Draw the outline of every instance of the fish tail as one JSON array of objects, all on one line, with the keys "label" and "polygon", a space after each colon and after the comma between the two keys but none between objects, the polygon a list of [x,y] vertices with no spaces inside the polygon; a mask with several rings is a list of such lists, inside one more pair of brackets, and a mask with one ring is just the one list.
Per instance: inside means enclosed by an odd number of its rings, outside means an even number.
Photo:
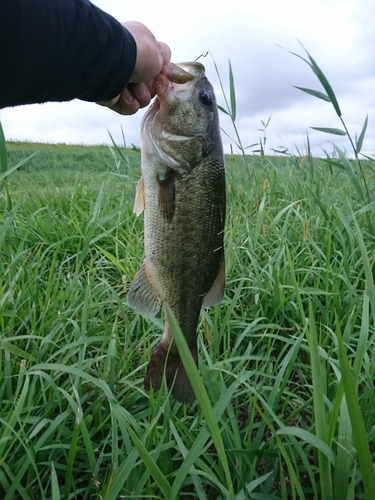
[{"label": "fish tail", "polygon": [[[144,381],[145,387],[148,391],[151,387],[155,390],[159,390],[161,385],[164,372],[166,379],[167,387],[172,390],[172,394],[175,399],[183,403],[191,403],[195,397],[194,393],[178,352],[175,346],[169,347],[168,343],[161,341],[156,347],[153,352],[147,370]],[[197,348],[195,345],[191,350],[194,359],[197,364],[198,356]]]}]

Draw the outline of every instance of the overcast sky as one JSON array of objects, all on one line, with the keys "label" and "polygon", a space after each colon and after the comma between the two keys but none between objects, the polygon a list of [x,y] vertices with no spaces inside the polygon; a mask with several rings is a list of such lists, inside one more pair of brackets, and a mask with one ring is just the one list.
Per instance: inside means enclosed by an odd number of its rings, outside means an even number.
[{"label": "overcast sky", "polygon": [[[212,55],[200,60],[206,66],[206,75],[215,87],[218,103],[226,106],[211,57],[215,60],[228,95],[228,59],[232,63],[237,97],[237,125],[244,147],[256,143],[264,134],[258,129],[271,117],[267,129],[267,152],[272,154],[272,149],[284,148],[294,153],[297,147],[302,153],[306,152],[306,135],[308,131],[314,154],[324,155],[323,150],[332,152],[332,141],[346,151],[351,151],[348,139],[313,131],[310,126],[342,128],[339,120],[330,104],[307,95],[296,89],[293,85],[322,90],[319,82],[305,63],[287,51],[305,55],[297,40],[302,42],[326,75],[336,94],[346,123],[353,136],[360,133],[367,113],[370,121],[362,152],[375,155],[375,27],[375,0],[264,0],[260,2],[253,0],[191,0],[187,2],[144,0],[93,0],[95,4],[121,21],[138,20],[147,25],[159,40],[167,42],[172,50],[172,62],[193,60],[209,50]],[[97,144],[110,143],[108,129],[118,143],[122,145],[121,128],[124,132],[127,144],[140,145],[139,126],[143,111],[131,117],[123,117],[96,105],[75,100],[69,103],[53,103],[10,108],[1,111],[0,116],[7,140]],[[235,137],[228,117],[221,113],[221,125],[227,135]],[[227,153],[232,141],[223,133],[223,142]]]}]

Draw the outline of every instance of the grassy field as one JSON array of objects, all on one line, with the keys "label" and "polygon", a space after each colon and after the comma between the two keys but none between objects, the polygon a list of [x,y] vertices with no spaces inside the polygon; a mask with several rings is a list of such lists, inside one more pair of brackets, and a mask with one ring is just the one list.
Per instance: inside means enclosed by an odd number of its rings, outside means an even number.
[{"label": "grassy field", "polygon": [[[139,151],[94,147],[8,143],[8,170],[2,174],[0,236],[0,499],[117,499],[121,498],[214,499],[327,499],[342,500],[375,498],[374,462],[375,458],[375,337],[374,236],[372,228],[374,205],[363,201],[353,183],[363,187],[356,163],[343,158],[324,160],[305,157],[233,156],[227,158],[228,204],[226,238],[227,282],[225,299],[219,306],[203,311],[199,327],[200,375],[187,365],[199,400],[190,407],[175,402],[164,387],[159,393],[145,392],[142,383],[146,365],[162,331],[161,320],[150,322],[137,315],[126,305],[126,289],[144,257],[142,216],[137,220],[132,212],[136,183],[139,177]],[[374,197],[374,160],[361,163],[371,201]],[[18,168],[11,170],[34,152],[39,151]],[[183,344],[176,328],[176,342]]]}]

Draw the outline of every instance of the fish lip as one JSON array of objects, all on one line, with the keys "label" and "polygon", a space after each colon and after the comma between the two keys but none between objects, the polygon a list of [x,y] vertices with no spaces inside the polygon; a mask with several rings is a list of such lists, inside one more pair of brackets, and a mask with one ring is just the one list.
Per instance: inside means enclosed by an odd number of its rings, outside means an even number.
[{"label": "fish lip", "polygon": [[201,63],[194,61],[195,62],[171,63],[171,62],[163,66],[162,70],[156,78],[156,91],[157,95],[162,102],[170,93],[185,92],[189,95],[198,80],[205,77],[205,68]]},{"label": "fish lip", "polygon": [[161,73],[167,77],[170,82],[179,84],[183,84],[193,80],[201,78],[205,76],[205,67],[199,62],[195,61],[191,62],[174,63],[170,62],[163,67]]},{"label": "fish lip", "polygon": [[162,72],[157,76],[156,81],[156,90],[157,98],[158,98],[160,102],[166,99],[169,93],[173,88],[173,84],[169,81],[168,77]]}]

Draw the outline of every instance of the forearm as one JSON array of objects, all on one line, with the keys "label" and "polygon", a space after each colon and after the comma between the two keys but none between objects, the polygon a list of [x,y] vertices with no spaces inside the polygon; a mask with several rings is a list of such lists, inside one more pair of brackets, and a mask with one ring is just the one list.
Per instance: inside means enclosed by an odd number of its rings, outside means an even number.
[{"label": "forearm", "polygon": [[119,94],[130,79],[135,65],[137,48],[132,35],[113,18],[85,0],[0,0],[0,107],[48,101],[65,101],[78,98],[90,101],[107,101]]}]

